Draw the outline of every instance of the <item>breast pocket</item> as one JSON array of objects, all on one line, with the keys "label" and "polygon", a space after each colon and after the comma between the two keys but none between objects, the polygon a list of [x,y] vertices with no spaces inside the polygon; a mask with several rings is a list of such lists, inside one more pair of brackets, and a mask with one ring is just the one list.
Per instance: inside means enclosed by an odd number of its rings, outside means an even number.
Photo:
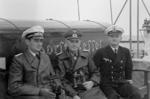
[{"label": "breast pocket", "polygon": [[35,68],[29,67],[27,68],[25,68],[24,72],[23,76],[24,74],[24,81],[31,83],[29,82],[35,82],[37,78],[37,70]]}]

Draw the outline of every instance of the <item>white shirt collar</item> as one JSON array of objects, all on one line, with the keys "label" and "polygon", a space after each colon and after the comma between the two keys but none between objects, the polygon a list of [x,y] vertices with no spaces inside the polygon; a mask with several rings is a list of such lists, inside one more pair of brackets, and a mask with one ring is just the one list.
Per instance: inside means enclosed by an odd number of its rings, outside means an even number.
[{"label": "white shirt collar", "polygon": [[111,46],[111,48],[115,53],[115,49],[118,51],[119,46],[115,48]]}]

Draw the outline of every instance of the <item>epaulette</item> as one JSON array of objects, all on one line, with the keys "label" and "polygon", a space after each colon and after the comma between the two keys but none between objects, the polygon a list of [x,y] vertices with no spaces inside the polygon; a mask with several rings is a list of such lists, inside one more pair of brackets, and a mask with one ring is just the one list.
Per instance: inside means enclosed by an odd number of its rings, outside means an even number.
[{"label": "epaulette", "polygon": [[17,57],[23,54],[24,53],[18,53],[20,54],[16,54],[15,57]]},{"label": "epaulette", "polygon": [[59,52],[61,53],[56,53],[56,56],[58,56],[62,54],[64,52]]},{"label": "epaulette", "polygon": [[89,53],[89,50],[82,50],[82,52]]},{"label": "epaulette", "polygon": [[88,57],[90,53],[87,51],[81,51],[80,55],[83,57]]},{"label": "epaulette", "polygon": [[65,53],[60,53],[56,55],[58,56],[57,57],[60,59],[64,59],[68,57]]}]

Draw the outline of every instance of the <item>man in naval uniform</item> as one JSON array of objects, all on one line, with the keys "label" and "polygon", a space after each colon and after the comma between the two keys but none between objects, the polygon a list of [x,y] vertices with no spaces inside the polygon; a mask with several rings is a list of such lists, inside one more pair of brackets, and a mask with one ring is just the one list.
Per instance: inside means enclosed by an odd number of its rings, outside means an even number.
[{"label": "man in naval uniform", "polygon": [[71,29],[64,35],[65,41],[66,50],[58,56],[58,69],[57,73],[61,76],[64,89],[65,89],[67,97],[65,98],[68,99],[106,99],[104,95],[101,90],[97,86],[99,85],[100,77],[99,73],[90,56],[88,52],[81,51],[80,47],[81,43],[81,37],[82,35],[80,31],[76,29]]},{"label": "man in naval uniform", "polygon": [[141,99],[141,97],[138,91],[138,89],[132,86],[132,69],[133,65],[132,64],[132,60],[130,55],[130,51],[126,48],[120,46],[119,44],[122,38],[122,35],[124,31],[121,27],[113,25],[112,25],[105,30],[106,36],[107,34],[109,44],[106,47],[98,49],[93,57],[95,64],[100,70],[101,78],[100,87],[108,99],[120,99],[120,97],[128,97],[128,99]]},{"label": "man in naval uniform", "polygon": [[12,63],[10,67],[9,74],[8,87],[8,91],[10,95],[14,96],[15,99],[55,99],[55,93],[53,93],[52,85],[53,81],[51,78],[54,77],[55,74],[53,69],[49,58],[43,50],[42,52],[42,48],[44,37],[44,31],[43,27],[39,26],[34,26],[24,31],[22,35],[22,38],[25,42],[27,46],[27,47],[26,51],[15,56]]}]

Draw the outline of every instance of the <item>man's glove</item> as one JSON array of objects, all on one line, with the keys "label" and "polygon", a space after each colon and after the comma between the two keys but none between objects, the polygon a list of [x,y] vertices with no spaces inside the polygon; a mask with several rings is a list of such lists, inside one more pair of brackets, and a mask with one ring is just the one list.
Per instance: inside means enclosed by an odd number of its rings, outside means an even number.
[{"label": "man's glove", "polygon": [[42,96],[54,98],[56,97],[56,94],[52,92],[48,89],[47,88],[44,88],[40,89],[39,95]]},{"label": "man's glove", "polygon": [[83,86],[87,89],[85,90],[89,90],[94,86],[94,82],[92,81],[87,81],[83,83]]}]

